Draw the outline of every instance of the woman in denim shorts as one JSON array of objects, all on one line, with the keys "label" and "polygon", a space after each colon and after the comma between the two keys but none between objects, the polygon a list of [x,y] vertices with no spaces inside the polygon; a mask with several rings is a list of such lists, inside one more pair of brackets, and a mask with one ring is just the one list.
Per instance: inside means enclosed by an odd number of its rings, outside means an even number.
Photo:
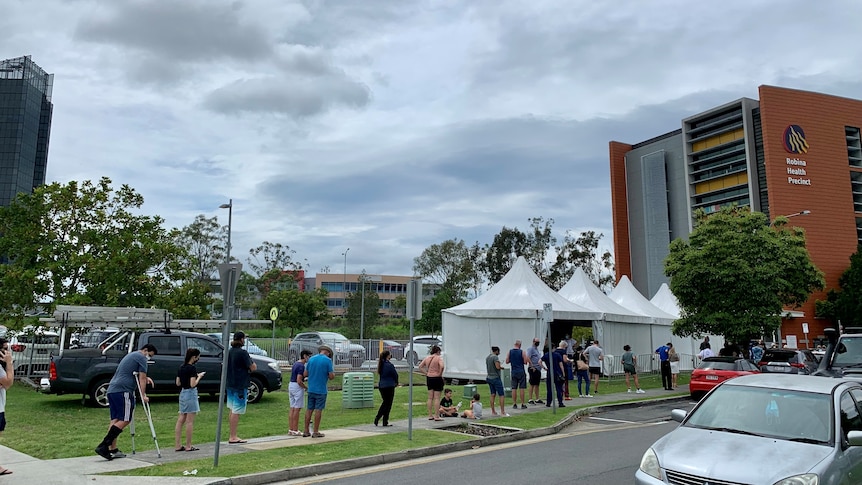
[{"label": "woman in denim shorts", "polygon": [[[176,379],[176,383],[181,389],[179,400],[179,416],[175,428],[175,451],[199,451],[192,444],[193,427],[196,414],[200,411],[197,386],[200,379],[204,376],[205,372],[198,373],[194,364],[200,359],[200,350],[195,348],[189,348],[186,353],[184,363],[179,369]],[[183,426],[186,431],[186,444],[181,446]]]}]

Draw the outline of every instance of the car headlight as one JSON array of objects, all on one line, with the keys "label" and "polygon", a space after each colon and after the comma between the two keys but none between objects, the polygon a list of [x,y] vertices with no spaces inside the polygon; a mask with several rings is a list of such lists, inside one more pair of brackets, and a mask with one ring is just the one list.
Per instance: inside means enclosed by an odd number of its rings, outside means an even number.
[{"label": "car headlight", "polygon": [[659,480],[662,480],[661,468],[656,455],[652,448],[650,448],[644,453],[639,467],[641,471]]},{"label": "car headlight", "polygon": [[275,362],[270,362],[266,364],[275,371],[280,372],[280,370],[278,362],[277,361]]},{"label": "car headlight", "polygon": [[775,483],[774,485],[819,485],[819,476],[815,474],[808,473],[808,474],[797,475],[783,479]]}]

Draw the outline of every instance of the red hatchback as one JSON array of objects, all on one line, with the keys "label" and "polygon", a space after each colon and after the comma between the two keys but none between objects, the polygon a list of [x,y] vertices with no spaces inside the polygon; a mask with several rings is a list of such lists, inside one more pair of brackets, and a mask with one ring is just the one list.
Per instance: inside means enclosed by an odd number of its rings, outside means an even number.
[{"label": "red hatchback", "polygon": [[743,375],[759,373],[760,372],[754,364],[745,358],[737,357],[723,357],[717,356],[705,358],[697,368],[693,370],[689,386],[691,397],[696,400],[698,400],[709,391],[721,383],[729,379]]}]

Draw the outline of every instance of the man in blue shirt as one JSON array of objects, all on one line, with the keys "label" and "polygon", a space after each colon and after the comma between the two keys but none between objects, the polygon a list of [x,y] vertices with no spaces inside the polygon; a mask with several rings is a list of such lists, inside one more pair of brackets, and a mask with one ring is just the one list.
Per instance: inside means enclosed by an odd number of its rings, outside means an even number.
[{"label": "man in blue shirt", "polygon": [[[307,408],[304,421],[304,437],[321,438],[325,435],[319,432],[319,428],[323,410],[325,407],[328,389],[327,388],[328,380],[334,379],[334,367],[331,359],[333,354],[332,348],[325,344],[318,347],[319,353],[309,359],[305,367],[304,376],[307,382]],[[313,434],[309,430],[312,413],[314,413],[314,421]]]},{"label": "man in blue shirt", "polygon": [[662,381],[662,384],[665,390],[673,390],[672,385],[672,379],[670,362],[668,353],[670,349],[671,344],[670,342],[655,350],[655,353],[659,355],[660,359],[660,365]]}]

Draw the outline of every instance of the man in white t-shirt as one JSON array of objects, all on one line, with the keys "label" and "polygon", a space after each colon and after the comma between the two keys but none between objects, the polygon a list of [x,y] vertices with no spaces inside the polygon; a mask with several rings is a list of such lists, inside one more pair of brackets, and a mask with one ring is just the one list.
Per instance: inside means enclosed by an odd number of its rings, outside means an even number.
[{"label": "man in white t-shirt", "polygon": [[712,351],[709,343],[706,343],[705,347],[698,353],[698,357],[702,360],[708,357],[711,357],[715,355],[713,351]]}]

